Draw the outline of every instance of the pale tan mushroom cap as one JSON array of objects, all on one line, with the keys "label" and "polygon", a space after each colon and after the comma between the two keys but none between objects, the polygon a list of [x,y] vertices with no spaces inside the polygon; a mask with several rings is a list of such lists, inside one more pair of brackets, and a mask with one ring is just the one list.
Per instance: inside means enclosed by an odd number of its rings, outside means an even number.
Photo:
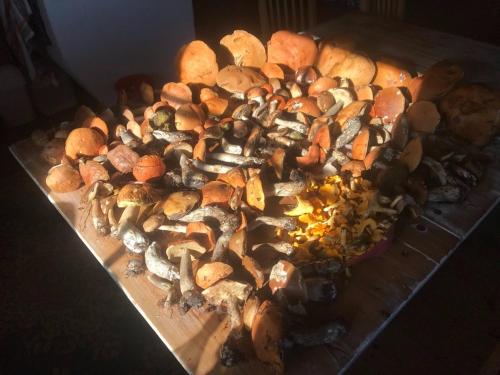
[{"label": "pale tan mushroom cap", "polygon": [[259,73],[249,68],[232,65],[228,65],[217,73],[217,85],[229,92],[234,93],[244,93],[251,88],[263,85],[267,80]]},{"label": "pale tan mushroom cap", "polygon": [[204,290],[202,293],[209,303],[213,305],[219,305],[227,303],[231,299],[235,298],[243,303],[247,299],[252,289],[251,285],[231,280],[222,280],[210,287]]}]

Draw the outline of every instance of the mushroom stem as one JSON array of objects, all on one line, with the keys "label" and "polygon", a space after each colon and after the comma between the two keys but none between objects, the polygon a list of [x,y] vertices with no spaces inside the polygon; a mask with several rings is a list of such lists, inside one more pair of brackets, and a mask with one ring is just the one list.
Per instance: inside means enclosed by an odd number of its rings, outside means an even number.
[{"label": "mushroom stem", "polygon": [[274,121],[275,124],[278,125],[278,130],[279,130],[283,128],[291,129],[304,135],[307,135],[309,128],[308,126],[300,122],[283,119],[278,117]]},{"label": "mushroom stem", "polygon": [[290,148],[298,145],[298,142],[282,135],[279,133],[275,132],[273,133],[268,133],[267,136],[270,140],[271,139],[278,144],[281,145],[285,146]]},{"label": "mushroom stem", "polygon": [[155,138],[159,140],[163,140],[172,143],[183,141],[187,141],[192,139],[192,136],[186,133],[177,131],[172,131],[154,130],[152,133]]},{"label": "mushroom stem", "polygon": [[235,167],[231,166],[224,165],[218,164],[208,164],[202,161],[198,160],[194,159],[196,160],[192,160],[193,165],[198,169],[206,172],[213,173],[217,173],[219,174],[226,173],[233,169]]},{"label": "mushroom stem", "polygon": [[184,251],[181,256],[180,265],[179,267],[180,271],[180,289],[182,297],[179,304],[182,313],[186,312],[191,308],[200,308],[204,303],[204,298],[202,294],[198,291],[195,283],[193,275],[192,268],[191,256],[188,249],[184,249]]},{"label": "mushroom stem", "polygon": [[134,225],[130,221],[126,221],[126,222],[119,226],[118,235],[127,249],[135,253],[140,254],[144,253],[150,244],[150,241],[147,236]]},{"label": "mushroom stem", "polygon": [[289,196],[295,196],[301,193],[306,187],[305,181],[292,181],[286,182],[276,183],[272,185],[272,191],[266,191],[266,196],[278,196],[282,197]]},{"label": "mushroom stem", "polygon": [[211,259],[212,262],[224,261],[223,260],[225,257],[228,247],[229,242],[231,238],[234,233],[234,229],[233,231],[227,231],[222,234],[217,240]]},{"label": "mushroom stem", "polygon": [[102,210],[100,202],[98,198],[93,198],[91,205],[91,209],[92,223],[98,234],[103,235],[103,236],[108,234],[110,229],[108,222],[107,217]]},{"label": "mushroom stem", "polygon": [[285,241],[279,241],[281,242],[271,243],[264,243],[256,244],[252,246],[252,251],[255,251],[262,247],[270,247],[276,251],[286,255],[289,256],[293,255],[294,251],[294,250],[293,246],[289,243]]},{"label": "mushroom stem", "polygon": [[265,163],[265,159],[255,157],[247,156],[243,156],[226,153],[210,153],[206,155],[209,159],[216,160],[239,165],[244,166],[257,165],[261,165]]},{"label": "mushroom stem", "polygon": [[171,232],[182,233],[186,233],[187,231],[187,226],[182,224],[177,223],[172,225],[170,224],[165,224],[158,227],[158,230]]},{"label": "mushroom stem", "polygon": [[296,219],[289,217],[279,217],[261,216],[256,218],[253,222],[249,224],[248,229],[249,231],[254,229],[261,225],[268,225],[277,227],[282,229],[289,230],[295,230],[296,226]]},{"label": "mushroom stem", "polygon": [[179,279],[180,277],[179,271],[176,265],[175,265],[160,255],[160,247],[158,243],[154,242],[146,249],[145,255],[145,261],[146,267],[150,272],[159,277],[167,280],[172,281]]},{"label": "mushroom stem", "polygon": [[221,141],[221,146],[224,151],[225,152],[230,154],[239,155],[243,152],[243,148],[240,145],[236,144],[232,144],[227,141],[226,138],[222,138]]},{"label": "mushroom stem", "polygon": [[204,206],[206,207],[201,207],[178,219],[179,221],[184,222],[195,222],[204,221],[206,217],[211,217],[218,221],[220,225],[220,230],[223,232],[229,231],[233,231],[237,228],[239,224],[239,220],[237,216],[226,211],[219,207],[213,206]]},{"label": "mushroom stem", "polygon": [[207,176],[206,176],[201,173],[197,172],[192,168],[191,163],[197,168],[200,169],[196,164],[197,160],[190,161],[185,154],[181,154],[179,163],[181,168],[181,175],[183,184],[188,187],[192,188],[199,189],[205,185],[208,180]]},{"label": "mushroom stem", "polygon": [[245,145],[243,151],[243,155],[246,156],[252,156],[255,150],[255,148],[260,137],[262,132],[262,130],[260,126],[256,125],[252,129]]},{"label": "mushroom stem", "polygon": [[285,346],[299,345],[302,346],[314,346],[333,343],[346,333],[346,330],[344,326],[337,322],[330,322],[324,325],[314,328],[310,328],[290,331],[289,335],[285,341]]}]

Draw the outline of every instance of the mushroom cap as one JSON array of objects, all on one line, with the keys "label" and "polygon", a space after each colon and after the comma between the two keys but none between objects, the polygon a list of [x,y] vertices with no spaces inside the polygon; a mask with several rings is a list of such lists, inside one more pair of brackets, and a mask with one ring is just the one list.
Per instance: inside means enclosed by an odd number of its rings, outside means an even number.
[{"label": "mushroom cap", "polygon": [[121,188],[117,196],[117,206],[121,208],[131,206],[140,206],[145,205],[152,204],[160,200],[160,196],[158,193],[151,185],[143,183],[129,183]]},{"label": "mushroom cap", "polygon": [[167,218],[171,220],[175,220],[183,216],[189,212],[197,205],[201,198],[199,192],[195,191],[178,191],[170,194],[167,198],[162,204],[163,211]]},{"label": "mushroom cap", "polygon": [[204,103],[207,108],[209,114],[215,116],[222,116],[228,110],[229,106],[229,102],[227,99],[219,97],[216,97],[205,100]]},{"label": "mushroom cap", "polygon": [[354,101],[342,109],[336,116],[335,120],[341,127],[345,124],[348,119],[359,116],[363,116],[367,110],[368,106],[367,102],[359,101]]},{"label": "mushroom cap", "polygon": [[440,121],[441,117],[438,111],[436,106],[433,102],[427,101],[420,101],[412,104],[409,108],[407,112],[408,119],[413,130],[428,133],[433,133]]},{"label": "mushroom cap", "polygon": [[106,140],[109,134],[109,130],[107,125],[106,122],[99,117],[95,116],[87,118],[82,124],[82,127],[86,127],[95,129],[100,132],[102,136],[103,136]]},{"label": "mushroom cap", "polygon": [[341,62],[333,66],[327,76],[334,77],[343,77],[351,80],[354,86],[366,85],[372,82],[376,72],[376,65],[371,59],[364,55],[356,53],[351,53]]},{"label": "mushroom cap", "polygon": [[202,126],[206,119],[206,115],[204,111],[197,104],[188,103],[180,106],[175,113],[175,122],[177,130],[184,131],[190,131]]},{"label": "mushroom cap", "polygon": [[242,259],[244,257],[246,253],[247,243],[247,232],[246,228],[242,228],[242,229],[237,230],[232,236],[230,240],[229,239],[228,249],[232,251],[238,256]]},{"label": "mushroom cap", "polygon": [[268,62],[273,63],[282,64],[296,71],[299,67],[314,64],[318,51],[316,44],[311,37],[304,35],[300,35],[290,31],[282,30],[273,33],[267,44],[268,58]]},{"label": "mushroom cap", "polygon": [[206,44],[203,41],[195,40],[182,47],[177,56],[177,64],[179,77],[179,81],[186,84],[191,83],[197,84],[200,83],[209,86],[213,86],[216,81],[216,77],[218,70],[215,52]]},{"label": "mushroom cap", "polygon": [[98,130],[91,128],[77,128],[72,130],[66,139],[65,150],[66,155],[72,159],[75,159],[79,156],[87,156],[91,157],[99,155],[99,150],[105,143],[105,138]]},{"label": "mushroom cap", "polygon": [[[188,224],[186,230],[186,237],[193,238],[200,241],[200,243],[206,247],[209,251],[214,249],[216,242],[216,237],[214,232],[212,228],[208,225],[203,222],[192,222]],[[206,237],[206,239],[198,238],[201,236]]]},{"label": "mushroom cap", "polygon": [[49,169],[48,174],[46,178],[46,183],[50,190],[55,192],[60,193],[70,192],[76,190],[81,186],[82,180],[79,172],[70,165],[66,164],[60,164]]},{"label": "mushroom cap", "polygon": [[352,160],[346,163],[347,164],[342,165],[341,170],[343,172],[347,172],[347,171],[351,172],[352,176],[355,177],[361,177],[362,172],[366,169],[365,164],[363,161],[356,160]]},{"label": "mushroom cap", "polygon": [[254,258],[245,255],[242,260],[242,264],[245,269],[252,275],[255,281],[257,289],[259,289],[263,287],[265,282],[265,277],[263,268],[262,268]]},{"label": "mushroom cap", "polygon": [[139,158],[138,154],[127,146],[122,144],[119,144],[107,153],[107,159],[112,165],[117,170],[122,173],[128,173],[132,171],[134,166]]},{"label": "mushroom cap", "polygon": [[246,179],[242,169],[238,167],[233,169],[228,172],[221,174],[218,175],[217,180],[219,180],[225,182],[234,188],[244,188],[246,185]]},{"label": "mushroom cap", "polygon": [[220,181],[210,181],[202,187],[202,201],[201,205],[202,207],[213,204],[218,204],[227,205],[229,200],[230,200],[234,190],[230,185],[224,182]]},{"label": "mushroom cap", "polygon": [[79,164],[79,171],[81,176],[83,180],[86,185],[90,185],[97,181],[108,181],[110,177],[108,172],[104,166],[98,162],[93,160],[88,160]]},{"label": "mushroom cap", "polygon": [[276,373],[283,373],[283,363],[281,357],[281,351],[280,344],[284,334],[283,321],[282,314],[278,306],[274,304],[271,301],[267,300],[260,305],[257,313],[254,318],[251,331],[252,342],[257,358],[263,362],[272,366]]},{"label": "mushroom cap", "polygon": [[248,179],[246,186],[246,199],[248,204],[253,207],[261,211],[263,211],[265,207],[265,196],[260,176],[257,174]]},{"label": "mushroom cap", "polygon": [[185,251],[188,250],[192,260],[198,258],[206,252],[206,248],[201,245],[193,239],[185,239],[183,240],[178,240],[173,242],[168,246],[166,250],[166,254],[169,260],[176,260],[174,259],[180,260]]},{"label": "mushroom cap", "polygon": [[233,272],[233,268],[229,265],[225,263],[221,262],[211,262],[203,265],[197,270],[195,279],[198,286],[203,289],[207,289],[213,285],[217,282],[230,276]]},{"label": "mushroom cap", "polygon": [[239,66],[259,68],[266,62],[266,52],[264,46],[258,38],[251,34],[243,30],[236,30],[231,34],[225,35],[220,41],[220,45],[225,46],[232,56],[234,65]]},{"label": "mushroom cap", "polygon": [[286,104],[285,109],[289,112],[295,113],[296,112],[301,112],[308,115],[315,117],[321,116],[321,112],[316,103],[316,101],[314,98],[306,97],[299,97],[297,98],[293,98],[289,100]]},{"label": "mushroom cap", "polygon": [[330,72],[335,65],[340,63],[344,61],[349,54],[351,53],[348,49],[337,46],[333,41],[327,40],[320,43],[319,51],[316,63],[316,66],[322,75],[325,76]]},{"label": "mushroom cap", "polygon": [[185,154],[189,157],[191,157],[193,153],[193,145],[192,147],[189,143],[182,141],[178,141],[180,142],[171,143],[166,146],[164,150],[163,155],[165,158],[170,158],[173,154],[178,156],[179,157],[180,157],[178,153],[180,152]]},{"label": "mushroom cap", "polygon": [[244,93],[251,88],[260,86],[266,83],[266,78],[259,73],[249,68],[232,65],[228,65],[217,73],[217,85],[227,91],[233,93]]},{"label": "mushroom cap", "polygon": [[231,280],[222,280],[208,288],[202,291],[203,295],[210,304],[218,306],[226,303],[230,300],[234,298],[243,303],[248,297],[252,289],[251,285]]},{"label": "mushroom cap", "polygon": [[336,88],[338,85],[337,81],[330,77],[324,76],[319,78],[309,86],[308,90],[308,94],[311,96],[319,96],[319,94],[330,89]]},{"label": "mushroom cap", "polygon": [[138,159],[136,163],[133,168],[133,174],[137,181],[144,182],[152,180],[161,177],[165,173],[166,169],[163,159],[156,155],[144,155]]},{"label": "mushroom cap", "polygon": [[243,321],[244,325],[247,330],[251,330],[253,323],[255,317],[258,311],[259,307],[261,303],[258,297],[254,295],[251,295],[245,302],[243,310]]},{"label": "mushroom cap", "polygon": [[295,266],[291,263],[285,260],[280,260],[272,267],[269,278],[269,286],[273,294],[279,289],[286,288],[294,276],[298,271]]},{"label": "mushroom cap", "polygon": [[282,69],[278,64],[274,63],[267,62],[262,66],[260,68],[261,72],[269,79],[270,79],[274,78],[283,80],[285,77],[284,73]]},{"label": "mushroom cap", "polygon": [[375,98],[373,109],[375,116],[382,118],[382,121],[386,124],[392,123],[396,120],[397,116],[404,112],[406,104],[406,99],[400,89],[396,87],[389,87],[378,92]]},{"label": "mushroom cap", "polygon": [[405,165],[406,165],[409,171],[412,172],[417,168],[421,161],[423,155],[423,151],[422,142],[420,137],[415,137],[408,142],[406,146],[403,150],[398,159]]},{"label": "mushroom cap", "polygon": [[410,73],[406,70],[402,68],[399,62],[388,58],[376,61],[376,65],[377,71],[372,83],[381,87],[382,89],[390,87],[398,87],[407,86],[412,78]]},{"label": "mushroom cap", "polygon": [[186,84],[182,83],[169,82],[165,84],[162,88],[161,93],[161,100],[167,102],[174,108],[178,109],[181,105],[193,102],[192,101],[192,92],[190,88]]}]

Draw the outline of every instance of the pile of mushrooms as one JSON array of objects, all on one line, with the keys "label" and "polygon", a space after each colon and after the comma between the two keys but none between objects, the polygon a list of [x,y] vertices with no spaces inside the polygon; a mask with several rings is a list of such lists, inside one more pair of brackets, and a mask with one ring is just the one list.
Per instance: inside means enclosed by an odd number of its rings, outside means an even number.
[{"label": "pile of mushrooms", "polygon": [[[295,329],[295,322],[305,319],[310,302],[332,303],[337,293],[336,278],[354,258],[366,252],[382,239],[401,213],[419,214],[419,208],[428,201],[457,202],[480,179],[485,158],[468,144],[483,145],[499,132],[499,94],[479,85],[459,85],[464,73],[459,66],[448,61],[440,62],[414,77],[397,62],[389,59],[374,61],[355,49],[353,42],[325,40],[318,44],[312,37],[285,31],[274,32],[266,47],[254,36],[240,29],[222,38],[218,55],[202,41],[196,40],[181,48],[177,60],[179,82],[168,82],[158,93],[146,82],[132,92],[120,91],[117,114],[108,109],[98,115],[83,105],[72,120],[49,132],[36,131],[31,139],[42,148],[42,157],[52,166],[45,182],[52,191],[63,193],[85,187],[82,198],[97,233],[119,238],[132,256],[126,274],[135,275],[146,269],[148,280],[165,292],[164,305],[178,304],[182,314],[191,309],[212,307],[227,314],[231,332],[220,351],[222,364],[230,367],[247,356],[242,341],[251,341],[256,356],[278,373],[283,372],[282,350],[293,345],[313,345],[336,342],[346,329],[336,321],[310,330]],[[222,56],[230,62],[220,70]]]}]

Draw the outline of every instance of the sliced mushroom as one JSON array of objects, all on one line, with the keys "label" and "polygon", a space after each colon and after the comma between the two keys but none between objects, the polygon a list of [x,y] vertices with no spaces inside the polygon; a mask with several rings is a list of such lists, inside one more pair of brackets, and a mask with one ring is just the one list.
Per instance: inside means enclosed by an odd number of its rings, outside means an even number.
[{"label": "sliced mushroom", "polygon": [[200,201],[201,198],[199,193],[195,191],[178,191],[170,194],[167,198],[162,204],[162,208],[165,215],[169,220],[176,220],[190,212]]},{"label": "sliced mushroom", "polygon": [[211,262],[205,264],[199,268],[196,273],[196,283],[200,288],[205,289],[209,288],[217,282],[230,276],[233,272],[233,268],[229,265],[225,263],[221,262]]}]

